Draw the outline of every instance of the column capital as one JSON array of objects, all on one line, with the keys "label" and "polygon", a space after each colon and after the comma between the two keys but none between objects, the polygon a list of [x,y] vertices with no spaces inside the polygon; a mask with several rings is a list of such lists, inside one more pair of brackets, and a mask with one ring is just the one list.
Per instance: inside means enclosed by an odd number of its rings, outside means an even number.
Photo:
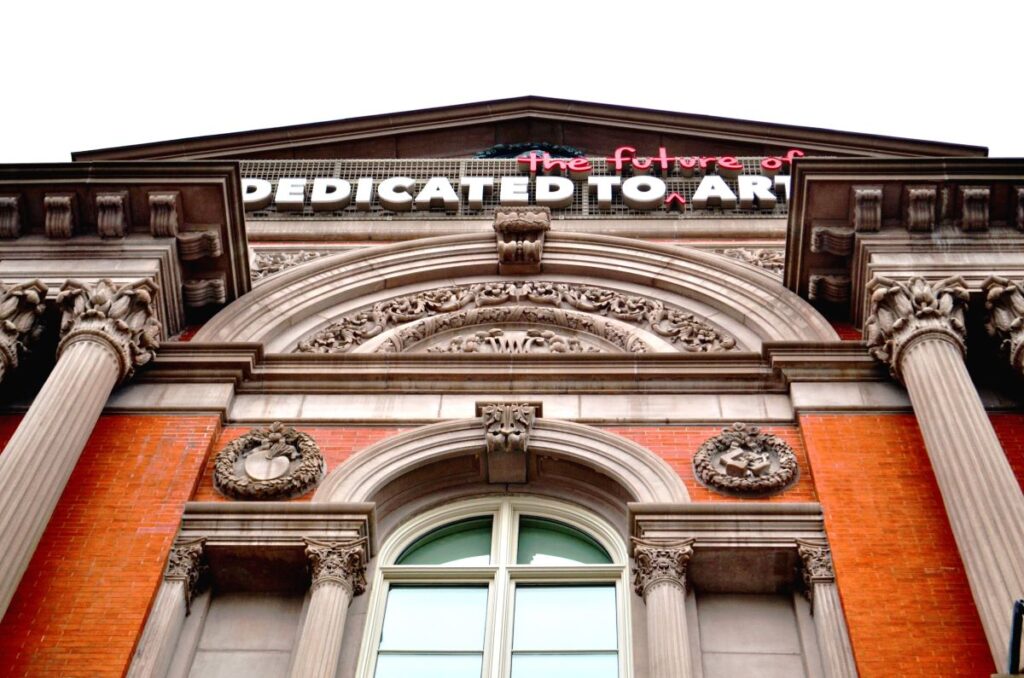
[{"label": "column capital", "polygon": [[172,546],[164,576],[165,581],[183,581],[185,588],[186,611],[190,612],[191,602],[198,589],[199,579],[201,572],[205,538],[177,542]]},{"label": "column capital", "polygon": [[685,590],[688,565],[693,553],[694,538],[675,541],[661,541],[645,540],[634,538],[634,589],[637,594],[646,599],[648,591],[657,584],[665,582],[675,584]]},{"label": "column capital", "polygon": [[866,289],[871,299],[870,315],[865,323],[865,334],[869,350],[874,357],[888,365],[894,377],[902,381],[901,360],[907,349],[921,339],[930,338],[947,341],[955,345],[962,353],[966,350],[965,343],[966,334],[964,314],[969,297],[966,283],[961,276],[951,277],[935,283],[930,283],[922,277],[914,277],[904,283],[876,275],[868,284]]},{"label": "column capital", "polygon": [[805,588],[805,595],[813,602],[813,588],[816,583],[830,583],[835,581],[834,571],[830,547],[825,541],[813,541],[797,540],[797,548],[801,563],[800,569]]},{"label": "column capital", "polygon": [[1024,372],[1024,281],[1015,283],[1008,279],[1000,276],[991,276],[983,282],[982,287],[985,294],[985,308],[988,313],[985,325],[988,334],[1001,341],[1001,350],[1007,353],[1011,364],[1016,371]]},{"label": "column capital", "polygon": [[160,288],[148,279],[117,286],[107,278],[90,285],[76,280],[67,280],[55,300],[62,313],[60,331],[61,340],[58,346],[58,356],[72,343],[83,340],[101,341],[110,346],[118,360],[120,381],[129,378],[136,368],[150,361],[159,345],[160,326],[153,304]]},{"label": "column capital", "polygon": [[309,538],[303,540],[307,543],[306,554],[310,560],[312,571],[312,584],[314,588],[323,583],[332,582],[337,583],[349,590],[353,596],[362,594],[366,589],[365,571],[366,567],[366,538],[362,538],[339,542],[325,542]]},{"label": "column capital", "polygon": [[0,380],[17,367],[21,356],[26,352],[28,344],[39,336],[43,327],[39,320],[44,311],[47,286],[38,279],[27,283],[8,286],[0,283]]}]

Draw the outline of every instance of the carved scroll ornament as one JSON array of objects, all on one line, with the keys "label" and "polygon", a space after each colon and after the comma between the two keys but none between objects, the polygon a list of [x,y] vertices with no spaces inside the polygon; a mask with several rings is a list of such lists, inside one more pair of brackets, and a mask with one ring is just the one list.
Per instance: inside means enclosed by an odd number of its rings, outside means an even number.
[{"label": "carved scroll ornament", "polygon": [[48,287],[40,281],[36,280],[29,283],[7,286],[0,283],[0,380],[18,366],[20,358],[27,352],[27,346],[39,337],[43,328],[39,320],[45,309],[45,299]]},{"label": "carved scroll ornament", "polygon": [[790,486],[797,478],[798,464],[794,453],[787,443],[776,436],[762,432],[759,428],[741,423],[734,423],[720,434],[705,441],[694,456],[693,464],[696,477],[709,488],[728,494],[752,496],[762,496],[779,492]]},{"label": "carved scroll ornament", "polygon": [[989,335],[1000,341],[1001,350],[1008,355],[1011,364],[1016,370],[1024,372],[1024,281],[1015,283],[1008,279],[1000,276],[992,276],[985,280],[982,287],[985,294],[985,307],[988,312],[985,327]]},{"label": "carved scroll ornament", "polygon": [[686,577],[689,562],[693,554],[693,539],[665,542],[643,540],[634,538],[634,589],[637,594],[646,599],[648,593],[655,585],[665,583],[678,586],[685,590],[687,586]]},{"label": "carved scroll ornament", "polygon": [[865,322],[865,331],[869,350],[874,357],[888,365],[894,377],[900,379],[900,361],[904,350],[915,341],[927,335],[951,341],[963,351],[965,347],[966,330],[964,322],[964,313],[969,296],[964,279],[956,276],[931,284],[921,277],[915,277],[904,283],[877,276],[868,283],[867,289],[871,299],[871,314]]},{"label": "carved scroll ornament", "polygon": [[275,422],[269,427],[257,428],[234,440],[218,453],[214,469],[214,487],[225,496],[246,500],[273,500],[290,498],[306,493],[319,483],[325,473],[325,462],[316,443],[309,435],[285,426],[280,422]]},{"label": "carved scroll ornament", "polygon": [[104,341],[114,349],[119,360],[121,380],[130,377],[136,368],[150,362],[159,346],[160,325],[152,304],[160,289],[152,282],[145,280],[118,286],[108,279],[101,279],[93,285],[70,279],[63,286],[55,300],[62,313],[58,354],[74,341],[90,337]]},{"label": "carved scroll ornament", "polygon": [[[504,306],[530,306],[573,310],[594,316],[606,317],[650,331],[686,352],[715,352],[733,350],[736,346],[736,340],[691,313],[667,307],[658,300],[588,285],[539,281],[535,282],[498,282],[449,286],[398,297],[377,303],[373,307],[352,312],[299,342],[295,352],[316,353],[340,353],[352,351],[370,339],[401,325],[446,314]],[[383,344],[381,350],[399,350],[410,344],[403,339],[400,346]],[[642,344],[640,349],[622,347],[626,350],[646,351]],[[496,317],[478,322],[497,323]]]}]

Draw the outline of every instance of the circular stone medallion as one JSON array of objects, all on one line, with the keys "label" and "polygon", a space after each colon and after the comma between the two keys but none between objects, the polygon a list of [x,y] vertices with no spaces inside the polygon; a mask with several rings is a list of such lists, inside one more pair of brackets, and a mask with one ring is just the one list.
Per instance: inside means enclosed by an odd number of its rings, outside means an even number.
[{"label": "circular stone medallion", "polygon": [[324,460],[315,442],[309,435],[275,421],[270,427],[255,429],[231,442],[217,454],[214,471],[214,486],[221,494],[236,499],[264,500],[285,499],[304,494],[317,485],[323,477],[325,470]]},{"label": "circular stone medallion", "polygon": [[763,433],[759,428],[741,423],[735,423],[701,445],[693,459],[695,476],[707,487],[725,494],[744,496],[763,496],[780,492],[794,483],[797,477],[798,467],[795,455],[787,443],[774,435]]}]

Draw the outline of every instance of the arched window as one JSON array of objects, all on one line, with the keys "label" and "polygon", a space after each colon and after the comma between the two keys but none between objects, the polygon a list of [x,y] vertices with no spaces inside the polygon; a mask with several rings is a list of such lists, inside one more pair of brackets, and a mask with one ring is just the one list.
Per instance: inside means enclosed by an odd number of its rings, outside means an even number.
[{"label": "arched window", "polygon": [[359,674],[360,678],[629,678],[627,554],[623,542],[609,525],[574,506],[538,498],[504,497],[472,500],[425,513],[398,529],[382,549],[373,585]]}]

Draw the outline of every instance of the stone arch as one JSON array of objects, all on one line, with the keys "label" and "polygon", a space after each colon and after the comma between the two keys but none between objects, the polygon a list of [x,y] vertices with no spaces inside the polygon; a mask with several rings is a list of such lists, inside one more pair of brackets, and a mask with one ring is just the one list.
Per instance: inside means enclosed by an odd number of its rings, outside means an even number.
[{"label": "stone arch", "polygon": [[[689,502],[689,495],[679,475],[662,459],[650,451],[626,439],[590,426],[558,420],[537,419],[530,436],[531,480],[524,485],[486,485],[479,462],[484,446],[484,431],[479,418],[437,423],[418,428],[381,441],[356,454],[331,472],[316,491],[313,503],[377,502],[379,510],[389,511],[382,503],[390,501],[399,504],[430,494],[436,497],[453,496],[499,491],[515,491],[556,494],[560,488],[590,496],[592,502],[615,506],[624,515],[627,502],[664,503]],[[388,487],[387,498],[381,495]]]},{"label": "stone arch", "polygon": [[763,341],[832,341],[838,338],[834,330],[812,306],[782,286],[774,276],[721,255],[690,248],[654,244],[618,237],[552,231],[546,238],[542,272],[535,276],[499,276],[493,236],[482,233],[420,239],[319,258],[275,276],[221,311],[195,335],[198,342],[260,342],[269,353],[291,351],[305,337],[345,314],[389,298],[452,285],[507,281],[546,280],[594,285],[628,294],[636,294],[698,317],[736,339],[738,350],[758,351]]}]

